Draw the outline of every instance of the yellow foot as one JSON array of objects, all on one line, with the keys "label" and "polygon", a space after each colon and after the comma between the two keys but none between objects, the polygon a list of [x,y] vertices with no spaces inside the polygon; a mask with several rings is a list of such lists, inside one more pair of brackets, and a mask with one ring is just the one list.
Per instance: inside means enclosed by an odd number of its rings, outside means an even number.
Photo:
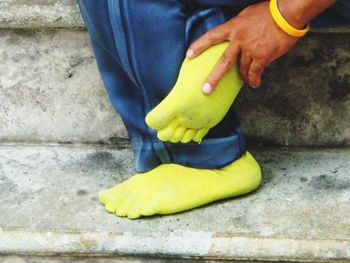
[{"label": "yellow foot", "polygon": [[158,130],[157,136],[160,140],[165,141],[188,143],[192,140],[198,142],[200,142],[210,129],[219,123],[226,114],[237,95],[243,83],[238,72],[236,65],[229,71],[221,81],[214,92],[209,95],[202,94],[202,87],[207,77],[227,47],[229,42],[224,42],[210,48],[199,56],[195,58],[191,59],[186,58],[183,63],[175,86],[165,99],[146,116],[146,123],[152,128]]},{"label": "yellow foot", "polygon": [[258,164],[251,154],[247,151],[241,158],[222,168],[210,170],[206,169],[197,169],[183,166],[176,164],[163,164],[152,170],[145,173],[136,174],[128,180],[116,186],[100,192],[99,197],[100,201],[104,204],[107,211],[111,213],[115,213],[119,216],[132,219],[144,216],[150,216],[156,214],[170,214],[187,210],[221,199],[248,193],[257,188],[261,182],[261,172]]}]

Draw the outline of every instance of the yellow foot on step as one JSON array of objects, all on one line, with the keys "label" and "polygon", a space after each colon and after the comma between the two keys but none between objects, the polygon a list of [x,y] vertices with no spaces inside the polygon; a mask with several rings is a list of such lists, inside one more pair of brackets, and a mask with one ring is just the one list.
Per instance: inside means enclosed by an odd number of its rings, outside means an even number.
[{"label": "yellow foot on step", "polygon": [[261,184],[261,173],[259,165],[250,153],[246,152],[241,158],[220,169],[197,169],[183,166],[176,164],[163,164],[147,172],[135,175],[121,184],[100,192],[99,197],[101,203],[105,205],[106,210],[119,216],[132,219],[144,216],[150,216],[156,214],[170,214],[187,210],[221,199],[240,195],[248,193],[256,189]]}]

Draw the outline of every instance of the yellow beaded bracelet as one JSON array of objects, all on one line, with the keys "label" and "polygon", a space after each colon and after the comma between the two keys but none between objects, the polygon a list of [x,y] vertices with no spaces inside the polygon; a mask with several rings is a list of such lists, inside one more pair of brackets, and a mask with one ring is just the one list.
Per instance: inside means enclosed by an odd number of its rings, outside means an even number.
[{"label": "yellow beaded bracelet", "polygon": [[285,32],[289,35],[295,37],[303,37],[310,29],[310,25],[308,24],[305,29],[304,29],[301,30],[297,29],[288,23],[282,15],[278,7],[278,3],[277,0],[270,0],[270,11],[273,18],[277,25]]}]

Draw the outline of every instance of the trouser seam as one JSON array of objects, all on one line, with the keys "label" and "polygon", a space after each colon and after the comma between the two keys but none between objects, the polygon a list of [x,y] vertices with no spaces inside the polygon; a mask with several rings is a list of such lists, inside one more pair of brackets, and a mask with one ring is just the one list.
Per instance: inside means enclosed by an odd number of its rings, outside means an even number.
[{"label": "trouser seam", "polygon": [[[142,91],[144,101],[145,105],[144,114],[145,116],[149,110],[151,110],[150,100],[144,88],[144,84],[141,77],[137,73],[137,72],[131,62],[132,62],[129,51],[129,47],[130,41],[128,41],[128,37],[126,33],[123,33],[123,37],[121,41],[124,41],[124,50],[127,55],[123,54],[123,55],[131,76],[138,87]],[[112,13],[115,15],[110,18],[113,22],[113,17],[118,17],[120,21],[121,32],[127,32],[127,26],[125,22],[125,18],[122,11],[125,11],[126,8],[123,6],[123,2],[121,1],[112,0],[112,1],[108,3],[113,3],[113,6],[119,10],[112,9]],[[172,160],[170,154],[167,149],[165,144],[163,142],[163,147],[159,148],[155,147],[153,139],[151,140],[153,145],[154,150],[162,162],[168,162]],[[151,128],[147,126],[148,128],[148,132],[151,136],[153,132]],[[113,24],[117,27],[117,22]],[[110,5],[107,6],[111,9]],[[116,48],[118,48],[117,46],[116,44]]]}]

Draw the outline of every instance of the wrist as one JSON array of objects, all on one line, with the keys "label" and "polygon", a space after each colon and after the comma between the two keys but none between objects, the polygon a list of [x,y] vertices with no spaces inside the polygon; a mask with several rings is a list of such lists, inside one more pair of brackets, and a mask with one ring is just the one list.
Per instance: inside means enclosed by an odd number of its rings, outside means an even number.
[{"label": "wrist", "polygon": [[300,29],[296,28],[296,26],[291,25],[290,21],[287,20],[283,15],[280,10],[280,8],[278,4],[278,0],[270,0],[269,7],[271,16],[275,22],[279,27],[282,30],[287,34],[292,37],[296,37],[299,38],[304,36],[310,29],[310,25],[308,23],[304,28]]},{"label": "wrist", "polygon": [[308,18],[307,13],[309,1],[305,1],[305,0],[302,1],[278,0],[278,6],[280,11],[282,15],[289,24],[297,29],[304,29],[307,24],[310,20],[312,18]]}]

